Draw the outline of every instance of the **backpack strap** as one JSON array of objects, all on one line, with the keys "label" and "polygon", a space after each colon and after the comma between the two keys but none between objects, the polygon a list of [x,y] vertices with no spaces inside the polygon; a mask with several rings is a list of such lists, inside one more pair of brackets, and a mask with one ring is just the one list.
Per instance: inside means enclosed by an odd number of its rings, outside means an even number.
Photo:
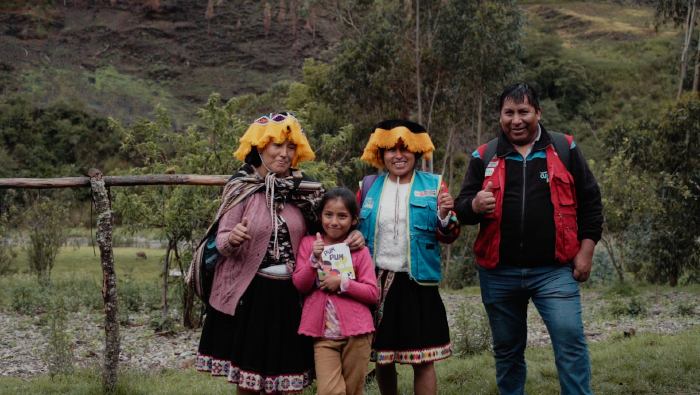
[{"label": "backpack strap", "polygon": [[360,185],[361,191],[361,195],[359,204],[361,208],[368,193],[370,189],[376,180],[379,176],[380,175],[374,174],[373,175],[369,175],[363,178]]},{"label": "backpack strap", "polygon": [[483,146],[482,144],[483,149],[479,148],[479,153],[484,164],[487,165],[496,154],[496,151],[498,140],[496,137]]},{"label": "backpack strap", "polygon": [[548,132],[552,139],[554,147],[562,162],[568,171],[570,172],[570,150],[573,139],[572,136],[550,131]]}]

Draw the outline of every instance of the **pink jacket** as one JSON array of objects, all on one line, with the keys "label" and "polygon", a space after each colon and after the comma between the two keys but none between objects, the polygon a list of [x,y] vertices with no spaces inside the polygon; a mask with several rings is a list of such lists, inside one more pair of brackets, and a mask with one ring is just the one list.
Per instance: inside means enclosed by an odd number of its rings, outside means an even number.
[{"label": "pink jacket", "polygon": [[[220,220],[216,241],[217,250],[222,254],[217,263],[209,302],[213,308],[221,312],[231,315],[235,314],[236,307],[241,297],[253,279],[265,255],[273,231],[271,218],[266,203],[264,193],[255,193],[228,211]],[[306,231],[305,222],[300,210],[293,204],[287,203],[280,214],[284,219],[288,228],[293,249],[296,254],[299,243]],[[248,217],[248,233],[252,238],[237,248],[233,247],[228,241],[228,237],[235,225],[241,222],[244,217]]]},{"label": "pink jacket", "polygon": [[361,250],[350,252],[357,280],[350,280],[347,291],[341,294],[323,292],[316,286],[317,270],[311,266],[310,260],[316,236],[311,235],[303,238],[298,249],[296,267],[293,276],[293,282],[297,289],[306,296],[303,308],[301,321],[298,333],[304,335],[319,338],[323,337],[325,325],[324,317],[326,301],[330,298],[337,312],[340,323],[342,336],[349,337],[367,333],[374,332],[373,318],[368,305],[377,303],[378,297],[378,287],[372,260],[367,246]]}]

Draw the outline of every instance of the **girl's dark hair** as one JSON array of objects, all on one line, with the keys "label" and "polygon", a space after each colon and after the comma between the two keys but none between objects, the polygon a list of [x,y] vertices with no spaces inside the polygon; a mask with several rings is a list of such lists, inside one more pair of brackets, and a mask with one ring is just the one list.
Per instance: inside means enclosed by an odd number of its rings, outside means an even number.
[{"label": "girl's dark hair", "polygon": [[[321,218],[323,210],[328,201],[341,200],[354,220],[355,219],[359,219],[359,207],[355,195],[347,187],[336,187],[325,192],[318,209],[319,218]],[[355,225],[350,228],[351,231],[355,229]]]}]

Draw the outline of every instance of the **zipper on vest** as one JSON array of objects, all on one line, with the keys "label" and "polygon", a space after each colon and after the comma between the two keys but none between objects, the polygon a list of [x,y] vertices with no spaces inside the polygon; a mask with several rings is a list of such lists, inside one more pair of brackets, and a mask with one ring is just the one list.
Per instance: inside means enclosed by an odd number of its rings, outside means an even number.
[{"label": "zipper on vest", "polygon": [[526,179],[527,158],[523,158],[523,171],[522,178],[523,182],[522,193],[521,221],[520,250],[518,266],[522,266],[522,261],[524,230],[525,203],[526,193],[526,183],[527,177]]}]

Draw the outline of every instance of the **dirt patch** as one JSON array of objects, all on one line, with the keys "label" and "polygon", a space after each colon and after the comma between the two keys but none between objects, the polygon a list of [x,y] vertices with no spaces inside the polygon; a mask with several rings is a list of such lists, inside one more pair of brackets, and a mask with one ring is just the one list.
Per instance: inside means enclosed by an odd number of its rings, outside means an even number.
[{"label": "dirt patch", "polygon": [[617,42],[627,42],[638,41],[644,39],[645,37],[638,34],[626,32],[614,31],[597,30],[593,30],[585,33],[580,36],[581,38],[592,41],[601,40]]},{"label": "dirt patch", "polygon": [[[687,330],[700,323],[700,317],[696,314],[682,316],[676,315],[676,306],[682,301],[690,301],[697,306],[700,302],[700,295],[680,292],[653,293],[648,291],[640,296],[648,302],[647,314],[639,317],[612,317],[606,313],[611,301],[598,293],[584,293],[582,299],[585,334],[590,343],[613,338],[622,338],[625,331],[635,327],[636,333],[649,332],[671,334]],[[122,343],[121,363],[125,366],[141,370],[175,369],[192,368],[201,330],[181,330],[165,335],[154,334],[148,324],[150,317],[146,315],[138,315],[130,318],[130,325],[121,327]],[[45,329],[39,316],[26,316],[0,310],[0,376],[29,377],[48,373],[42,358],[46,349]],[[74,354],[78,366],[85,367],[101,363],[104,343],[103,315],[95,312],[79,312],[69,315],[65,329],[71,340]],[[545,325],[531,303],[528,313],[528,347],[547,346],[551,341]],[[463,303],[481,305],[480,296],[445,294],[443,298],[448,314],[449,325],[454,326],[457,308]]]},{"label": "dirt patch", "polygon": [[552,28],[558,30],[563,30],[568,33],[577,33],[587,29],[593,24],[589,21],[584,20],[573,15],[563,13],[551,6],[546,6],[542,5],[534,9],[534,13]]}]

